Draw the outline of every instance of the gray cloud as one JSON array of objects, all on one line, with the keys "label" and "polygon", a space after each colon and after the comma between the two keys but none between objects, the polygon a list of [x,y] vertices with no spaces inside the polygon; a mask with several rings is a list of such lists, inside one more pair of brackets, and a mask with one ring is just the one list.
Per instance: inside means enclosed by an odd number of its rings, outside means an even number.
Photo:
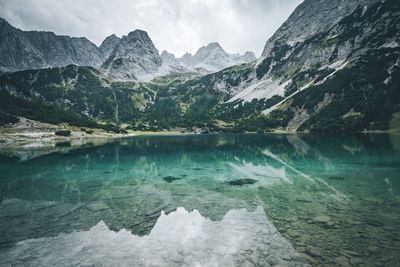
[{"label": "gray cloud", "polygon": [[266,41],[287,18],[294,9],[303,0],[159,0],[82,0],[78,1],[64,0],[0,0],[0,16],[8,20],[13,26],[26,30],[45,30],[72,36],[84,36],[98,45],[107,36],[114,33],[120,37],[135,29],[146,30],[159,50],[167,50],[180,56],[187,51],[194,53],[201,46],[217,40],[228,52],[237,52],[241,53],[250,50],[260,55]]}]

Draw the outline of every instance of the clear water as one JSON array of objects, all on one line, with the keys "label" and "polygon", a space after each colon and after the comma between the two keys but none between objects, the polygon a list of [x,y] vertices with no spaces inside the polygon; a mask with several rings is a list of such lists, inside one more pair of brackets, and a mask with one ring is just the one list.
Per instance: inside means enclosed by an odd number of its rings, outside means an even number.
[{"label": "clear water", "polygon": [[298,266],[316,265],[395,266],[400,263],[400,154],[397,139],[386,135],[356,135],[352,136],[308,135],[204,135],[167,137],[163,136],[139,137],[118,141],[100,146],[82,148],[65,153],[54,153],[24,161],[4,156],[0,158],[0,264],[10,264],[54,266],[89,265],[166,266],[231,266],[266,266],[280,264]]}]

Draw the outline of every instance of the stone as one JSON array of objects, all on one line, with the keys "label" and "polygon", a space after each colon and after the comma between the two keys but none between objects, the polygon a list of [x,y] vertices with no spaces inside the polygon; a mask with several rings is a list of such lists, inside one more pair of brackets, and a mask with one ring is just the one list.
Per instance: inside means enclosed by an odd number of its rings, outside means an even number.
[{"label": "stone", "polygon": [[167,177],[163,177],[163,180],[168,183],[171,183],[175,181],[175,180],[179,180],[182,179],[177,177],[171,176],[165,176]]},{"label": "stone", "polygon": [[349,262],[348,258],[347,258],[343,256],[338,256],[340,257],[336,257],[334,260],[335,263],[340,266],[351,266]]},{"label": "stone", "polygon": [[304,253],[306,250],[307,249],[303,246],[298,246],[296,249],[296,251],[300,253]]},{"label": "stone", "polygon": [[274,267],[288,267],[289,266],[288,262],[284,261],[281,261],[279,264],[275,265],[272,266]]},{"label": "stone", "polygon": [[345,180],[345,178],[338,176],[333,176],[329,177],[330,180],[334,180],[339,181]]},{"label": "stone", "polygon": [[378,248],[380,247],[374,246],[370,246],[369,248],[368,246],[368,251],[373,254],[377,253],[380,249]]},{"label": "stone", "polygon": [[375,220],[368,220],[367,223],[368,225],[376,227],[382,227],[383,225],[384,224],[380,222]]},{"label": "stone", "polygon": [[320,248],[313,246],[307,246],[306,252],[310,255],[316,257],[321,257],[322,254],[322,250]]},{"label": "stone", "polygon": [[365,264],[361,258],[357,257],[354,257],[350,258],[350,263],[353,265],[365,265]]},{"label": "stone", "polygon": [[308,254],[304,253],[300,253],[299,251],[298,256],[303,259],[307,262],[313,264],[317,264],[317,262],[313,257]]},{"label": "stone", "polygon": [[317,217],[313,218],[313,221],[317,223],[322,223],[326,224],[326,223],[330,222],[331,218],[329,216],[325,215],[318,215]]},{"label": "stone", "polygon": [[257,182],[257,180],[251,179],[239,179],[235,180],[227,181],[226,183],[233,186],[240,186],[253,184]]},{"label": "stone", "polygon": [[358,225],[362,224],[362,222],[358,220],[351,219],[347,219],[347,221],[345,221],[349,224],[354,225]]},{"label": "stone", "polygon": [[294,238],[298,237],[301,235],[295,230],[291,229],[290,228],[287,232],[288,235]]}]

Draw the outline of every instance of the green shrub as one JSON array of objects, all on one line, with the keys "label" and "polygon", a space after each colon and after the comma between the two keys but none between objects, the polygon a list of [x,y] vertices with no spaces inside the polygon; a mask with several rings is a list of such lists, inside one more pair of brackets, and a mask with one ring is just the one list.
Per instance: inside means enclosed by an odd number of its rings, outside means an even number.
[{"label": "green shrub", "polygon": [[0,111],[0,126],[3,126],[9,124],[13,124],[19,122],[19,121],[18,117]]},{"label": "green shrub", "polygon": [[69,136],[71,135],[71,131],[69,130],[57,130],[56,132],[55,130],[55,135],[60,136]]}]

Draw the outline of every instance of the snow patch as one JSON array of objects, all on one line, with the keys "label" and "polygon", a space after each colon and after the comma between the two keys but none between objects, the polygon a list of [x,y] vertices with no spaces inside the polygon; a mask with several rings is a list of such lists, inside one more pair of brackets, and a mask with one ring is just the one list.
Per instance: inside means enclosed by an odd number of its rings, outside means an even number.
[{"label": "snow patch", "polygon": [[320,81],[315,84],[316,85],[320,85],[324,83],[330,78],[336,74],[336,73],[344,68],[345,68],[348,63],[349,62],[342,61],[338,61],[328,66],[329,68],[334,69],[336,70],[334,71],[325,77]]},{"label": "snow patch", "polygon": [[267,115],[272,112],[272,111],[276,109],[282,104],[295,95],[304,90],[308,88],[313,84],[315,80],[313,80],[311,81],[302,87],[301,88],[290,95],[283,100],[271,107],[262,111],[263,116],[264,115]]},{"label": "snow patch", "polygon": [[285,82],[281,83],[281,80],[265,79],[267,80],[262,80],[256,83],[251,85],[231,98],[226,102],[232,102],[238,100],[243,100],[249,102],[254,99],[268,99],[276,95],[284,96],[285,88],[292,80],[291,79]]},{"label": "snow patch", "polygon": [[389,82],[391,81],[391,76],[389,76],[382,82],[386,85],[390,83]]},{"label": "snow patch", "polygon": [[368,6],[364,6],[362,12],[361,16],[362,18],[365,14],[368,8]]},{"label": "snow patch", "polygon": [[400,44],[395,41],[391,41],[393,42],[388,42],[379,47],[380,48],[395,48],[400,47]]}]

